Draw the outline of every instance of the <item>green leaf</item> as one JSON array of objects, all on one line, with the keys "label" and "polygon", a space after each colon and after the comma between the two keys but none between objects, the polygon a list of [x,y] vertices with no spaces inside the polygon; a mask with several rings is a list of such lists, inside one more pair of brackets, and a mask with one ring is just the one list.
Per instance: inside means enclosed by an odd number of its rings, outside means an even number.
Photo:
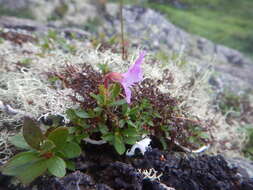
[{"label": "green leaf", "polygon": [[19,154],[14,157],[5,165],[3,167],[1,170],[3,174],[7,175],[16,176],[21,182],[25,184],[29,184],[31,182],[36,178],[41,175],[47,170],[46,159],[41,157],[38,157],[38,154],[34,152],[24,152]]},{"label": "green leaf", "polygon": [[101,123],[99,123],[98,127],[99,125],[99,131],[103,134],[107,134],[109,130],[108,129],[106,125]]},{"label": "green leaf", "polygon": [[96,98],[97,103],[100,105],[104,105],[104,100],[103,96],[99,94],[97,95],[96,95],[92,93],[89,95],[94,98],[95,100]]},{"label": "green leaf", "polygon": [[[90,116],[91,117],[93,118],[97,116],[98,115],[100,115],[99,112],[95,112],[95,110],[96,108],[92,109],[88,109],[87,112]],[[97,108],[99,108],[98,106]]]},{"label": "green leaf", "polygon": [[165,132],[169,132],[172,127],[171,126],[163,125],[160,127],[161,130]]},{"label": "green leaf", "polygon": [[208,133],[204,132],[201,132],[199,135],[200,137],[206,139],[210,138]]},{"label": "green leaf", "polygon": [[167,150],[168,148],[167,142],[165,138],[163,136],[162,138],[161,136],[160,141],[163,147],[163,150]]},{"label": "green leaf", "polygon": [[150,126],[154,126],[153,120],[152,122],[151,120],[146,123]]},{"label": "green leaf", "polygon": [[66,157],[67,158],[73,158],[77,157],[81,154],[81,150],[80,146],[76,143],[72,142],[69,142],[65,143],[65,144],[62,150],[61,150]]},{"label": "green leaf", "polygon": [[90,96],[97,100],[98,102],[98,95],[94,94],[95,93],[90,93]]},{"label": "green leaf", "polygon": [[122,119],[122,120],[119,121],[119,127],[122,128],[125,126],[126,121]]},{"label": "green leaf", "polygon": [[109,107],[114,106],[119,106],[125,104],[126,104],[126,100],[124,99],[122,99],[111,103],[108,105]]},{"label": "green leaf", "polygon": [[87,119],[88,118],[92,118],[88,113],[82,110],[75,110],[75,114],[80,118]]},{"label": "green leaf", "polygon": [[75,138],[76,142],[80,144],[82,139],[87,138],[90,136],[86,133],[82,133],[84,134],[75,135]]},{"label": "green leaf", "polygon": [[51,157],[51,158],[47,160],[47,167],[50,173],[55,176],[58,177],[64,177],[66,173],[66,165],[65,161],[61,158],[57,156],[55,156]]},{"label": "green leaf", "polygon": [[94,108],[94,114],[95,112],[94,117],[96,117],[100,116],[103,110],[101,107],[98,107]]},{"label": "green leaf", "polygon": [[111,99],[114,100],[115,100],[115,99],[119,94],[121,90],[121,88],[120,84],[117,83],[112,86],[111,95]]},{"label": "green leaf", "polygon": [[136,137],[129,137],[124,140],[125,143],[128,144],[132,145],[136,143],[138,139],[137,135]]},{"label": "green leaf", "polygon": [[80,118],[79,117],[76,121],[76,123],[77,125],[82,127],[85,128],[89,128],[89,125],[87,125],[84,119]]},{"label": "green leaf", "polygon": [[48,138],[49,140],[53,141],[57,148],[60,149],[66,144],[67,138],[69,133],[67,128],[65,127],[61,127],[57,128],[51,132],[49,133]]},{"label": "green leaf", "polygon": [[105,74],[109,72],[110,70],[107,64],[98,64],[99,69],[101,70],[103,74]]},{"label": "green leaf", "polygon": [[101,100],[100,103],[102,105],[106,105],[107,103],[107,90],[104,85],[99,85],[98,89],[99,87],[99,94],[98,97],[99,95]]},{"label": "green leaf", "polygon": [[136,128],[129,127],[129,128],[124,129],[122,133],[123,133],[124,136],[138,136],[138,134]]},{"label": "green leaf", "polygon": [[139,107],[135,107],[131,109],[130,108],[129,114],[131,115],[135,115],[140,108]]},{"label": "green leaf", "polygon": [[99,87],[99,94],[105,96],[107,92],[107,90],[104,85],[99,85],[98,89]]},{"label": "green leaf", "polygon": [[76,126],[72,127],[68,127],[69,134],[74,134],[77,130],[78,132],[78,127]]},{"label": "green leaf", "polygon": [[122,113],[123,115],[127,115],[129,111],[129,109],[128,104],[124,104],[123,106],[122,104]]},{"label": "green leaf", "polygon": [[28,184],[30,183],[38,177],[42,175],[42,174],[46,172],[47,168],[46,159],[44,158],[39,159],[41,160],[37,160],[29,164],[21,174],[16,177],[24,184]]},{"label": "green leaf", "polygon": [[20,169],[22,169],[23,166],[33,160],[38,158],[38,154],[34,152],[24,152],[20,153],[11,158],[11,160],[6,163],[8,164],[3,165],[1,168],[1,172],[6,175],[10,175],[14,176],[21,172]]},{"label": "green leaf", "polygon": [[114,142],[113,143],[114,147],[119,154],[121,155],[125,152],[126,148],[124,143],[122,137],[118,135],[116,136],[115,134],[114,138]]},{"label": "green leaf", "polygon": [[114,135],[111,133],[107,133],[106,135],[102,136],[102,138],[104,141],[111,142],[114,140]]},{"label": "green leaf", "polygon": [[162,118],[162,117],[158,112],[154,112],[153,115],[154,117],[158,118]]},{"label": "green leaf", "polygon": [[75,162],[68,160],[65,161],[67,169],[72,171],[76,171],[74,170],[76,169]]},{"label": "green leaf", "polygon": [[56,147],[53,141],[52,141],[48,139],[47,139],[43,141],[41,146],[42,152],[41,150],[40,155],[44,155],[43,154],[48,152],[55,148]]},{"label": "green leaf", "polygon": [[31,149],[31,148],[27,143],[24,138],[22,134],[17,134],[17,135],[10,137],[10,143],[14,145],[19,148],[24,149]]},{"label": "green leaf", "polygon": [[44,138],[44,136],[41,130],[37,124],[36,122],[31,119],[27,117],[26,117],[24,121],[23,132],[23,136],[28,145],[37,150],[40,150],[40,145]]},{"label": "green leaf", "polygon": [[71,121],[75,121],[77,118],[75,112],[75,110],[73,109],[68,109],[66,112],[67,116]]},{"label": "green leaf", "polygon": [[128,126],[132,127],[137,128],[137,127],[131,120],[127,120],[127,122]]}]

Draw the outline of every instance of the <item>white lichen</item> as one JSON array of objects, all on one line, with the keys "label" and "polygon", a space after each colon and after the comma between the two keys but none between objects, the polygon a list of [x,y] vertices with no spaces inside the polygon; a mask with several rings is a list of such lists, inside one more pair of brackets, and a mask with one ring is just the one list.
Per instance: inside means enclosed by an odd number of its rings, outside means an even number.
[{"label": "white lichen", "polygon": [[12,155],[13,157],[13,153],[11,149],[10,150],[10,145],[8,141],[8,138],[14,134],[12,133],[7,131],[7,129],[3,130],[1,130],[0,133],[0,165],[5,163],[9,160]]},{"label": "white lichen", "polygon": [[144,174],[144,179],[147,178],[151,180],[156,180],[160,181],[160,177],[161,178],[163,174],[161,172],[159,175],[158,171],[157,171],[153,168],[146,170],[138,169],[138,172],[142,174],[143,176]]}]

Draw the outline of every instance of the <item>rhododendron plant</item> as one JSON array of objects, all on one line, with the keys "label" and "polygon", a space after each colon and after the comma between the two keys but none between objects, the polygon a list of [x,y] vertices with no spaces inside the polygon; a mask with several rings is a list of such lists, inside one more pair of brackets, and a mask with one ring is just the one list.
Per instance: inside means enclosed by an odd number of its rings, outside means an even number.
[{"label": "rhododendron plant", "polygon": [[139,55],[139,56],[135,62],[134,65],[132,65],[126,73],[122,73],[112,72],[108,73],[105,77],[104,83],[106,88],[108,87],[108,80],[109,80],[120,83],[124,89],[127,103],[129,104],[131,101],[131,88],[134,84],[139,82],[143,80],[143,72],[141,68],[141,65],[143,61],[145,56],[145,52],[141,52]]}]

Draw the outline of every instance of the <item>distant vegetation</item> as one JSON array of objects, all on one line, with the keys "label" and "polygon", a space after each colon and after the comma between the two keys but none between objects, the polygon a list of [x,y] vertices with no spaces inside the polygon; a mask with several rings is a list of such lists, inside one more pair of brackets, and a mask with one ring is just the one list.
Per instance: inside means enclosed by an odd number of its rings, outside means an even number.
[{"label": "distant vegetation", "polygon": [[150,0],[147,6],[155,9],[163,13],[175,24],[179,26],[189,32],[195,34],[202,36],[213,41],[217,43],[222,44],[241,51],[252,58],[253,58],[253,1],[251,0],[178,0],[170,1],[168,0],[163,2],[171,2],[166,4],[158,3],[162,1]]},{"label": "distant vegetation", "polygon": [[8,9],[4,7],[1,4],[0,6],[0,16],[13,16],[23,18],[27,18],[32,19],[34,18],[30,10],[28,9],[24,9],[14,10]]},{"label": "distant vegetation", "polygon": [[[171,22],[189,32],[206,38],[215,42],[238,50],[242,52],[253,59],[253,0],[124,0],[125,4],[131,3],[132,4],[145,5],[147,7],[157,10],[166,15]],[[109,0],[112,2],[116,2],[116,0]]]}]

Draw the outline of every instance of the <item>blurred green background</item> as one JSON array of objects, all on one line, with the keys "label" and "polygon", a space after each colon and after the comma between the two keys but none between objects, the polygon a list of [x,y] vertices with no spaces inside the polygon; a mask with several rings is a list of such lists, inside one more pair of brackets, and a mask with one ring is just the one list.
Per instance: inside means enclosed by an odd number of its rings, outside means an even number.
[{"label": "blurred green background", "polygon": [[[171,22],[189,32],[206,38],[218,43],[238,50],[242,52],[253,59],[253,0],[124,0],[124,3],[127,3],[143,5],[147,7],[152,8],[164,14]],[[119,1],[114,0],[115,3]]]}]

